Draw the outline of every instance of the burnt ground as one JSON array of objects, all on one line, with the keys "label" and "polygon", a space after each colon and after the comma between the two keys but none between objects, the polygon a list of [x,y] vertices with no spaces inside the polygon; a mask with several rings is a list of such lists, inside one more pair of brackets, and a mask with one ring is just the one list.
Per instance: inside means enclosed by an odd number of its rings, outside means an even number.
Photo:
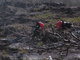
[{"label": "burnt ground", "polygon": [[[80,9],[79,7],[73,8],[68,7],[68,8],[63,4],[57,5],[59,4],[42,3],[44,4],[37,4],[32,6],[31,3],[29,6],[29,4],[25,6],[25,4],[19,5],[16,4],[14,5],[9,4],[0,6],[0,60],[27,60],[25,59],[29,60],[33,60],[31,59],[37,60],[41,59],[42,60],[51,60],[51,56],[53,60],[71,60],[71,59],[75,60],[79,60],[80,58],[80,50],[79,46],[80,40],[79,42],[80,38],[80,34],[78,36],[77,40],[75,37],[71,36],[69,32],[65,31],[60,33],[59,31],[59,33],[62,37],[63,38],[57,37],[56,36],[49,34],[52,33],[51,27],[50,26],[51,24],[54,25],[52,22],[56,22],[58,20],[62,18],[62,19],[65,18],[72,18],[79,17],[80,14]],[[44,43],[41,41],[36,41],[38,40],[36,37],[36,40],[32,39],[31,34],[32,36],[32,32],[34,28],[33,26],[34,26],[36,21],[40,21],[44,22],[46,26],[45,29],[45,30],[50,33],[45,33],[45,35],[43,39],[44,40],[48,42]],[[72,22],[75,26],[79,26],[78,27],[77,29],[79,33],[80,33],[80,19],[78,18],[78,21],[76,22]],[[58,41],[55,41],[56,40]],[[70,45],[71,44],[73,45]]]}]

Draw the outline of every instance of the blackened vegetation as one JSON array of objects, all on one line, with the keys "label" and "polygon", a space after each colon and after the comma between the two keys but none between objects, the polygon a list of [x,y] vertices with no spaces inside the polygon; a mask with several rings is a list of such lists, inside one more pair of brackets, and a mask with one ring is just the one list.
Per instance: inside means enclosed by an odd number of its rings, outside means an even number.
[{"label": "blackened vegetation", "polygon": [[21,2],[16,2],[15,5],[16,7],[25,8],[26,8],[26,4]]},{"label": "blackened vegetation", "polygon": [[61,12],[64,12],[66,14],[73,14],[73,10],[70,8],[60,8]]},{"label": "blackened vegetation", "polygon": [[[80,49],[79,40],[80,38],[78,38],[76,39],[73,35],[72,37],[71,32],[65,32],[61,31],[61,32],[58,31],[57,33],[56,29],[53,33],[53,31],[47,32],[49,31],[42,33],[45,35],[39,35],[38,33],[36,37],[35,35],[35,38],[31,36],[33,31],[33,27],[36,21],[41,21],[48,24],[48,22],[43,19],[41,19],[31,18],[33,17],[38,14],[36,13],[37,11],[38,13],[39,14],[37,15],[46,13],[46,11],[48,11],[54,14],[59,13],[63,13],[59,15],[61,16],[65,14],[67,14],[66,18],[67,17],[71,17],[71,16],[75,17],[77,12],[78,13],[80,11],[80,7],[72,8],[71,7],[67,8],[65,4],[61,3],[42,3],[38,4],[40,3],[32,4],[26,4],[22,2],[16,2],[16,3],[11,2],[7,2],[2,5],[0,5],[0,53],[3,53],[3,51],[7,52],[7,53],[9,57],[14,55],[16,55],[15,60],[18,60],[19,58],[20,57],[25,54],[26,56],[26,52],[23,51],[25,50],[26,50],[28,54],[31,53],[43,54],[44,52],[51,53],[49,52],[54,52],[54,50],[56,50],[59,54],[57,55],[61,56],[66,55],[67,57],[68,53],[72,53],[68,50],[71,50],[73,47],[74,51],[76,48],[77,50]],[[74,30],[75,34],[76,34],[76,36],[80,37],[80,35],[79,31],[77,33],[77,30],[79,30],[80,30],[80,29],[77,29],[76,28],[74,29],[72,31]],[[7,58],[2,54],[2,56],[0,56],[1,59],[4,60],[6,59],[10,60]],[[23,10],[27,12],[24,13],[21,13]],[[80,24],[79,23],[77,24],[77,23],[73,25],[77,25],[79,26]],[[19,53],[19,52],[22,53],[18,58]],[[22,14],[17,14],[20,13]],[[76,32],[75,31],[75,29],[76,29]],[[26,47],[29,46],[28,48]],[[13,60],[15,59],[10,59]],[[75,16],[73,16],[74,14]],[[56,18],[55,16],[54,18]],[[11,44],[11,48],[10,46]],[[21,49],[22,51],[20,51]],[[56,53],[52,53],[54,54]],[[18,54],[17,56],[16,53],[17,54]],[[25,52],[23,53],[22,52]],[[62,54],[63,53],[65,54]]]},{"label": "blackened vegetation", "polygon": [[67,6],[63,3],[55,3],[53,2],[49,3],[45,2],[47,3],[42,3],[48,6],[58,7],[65,6]]}]

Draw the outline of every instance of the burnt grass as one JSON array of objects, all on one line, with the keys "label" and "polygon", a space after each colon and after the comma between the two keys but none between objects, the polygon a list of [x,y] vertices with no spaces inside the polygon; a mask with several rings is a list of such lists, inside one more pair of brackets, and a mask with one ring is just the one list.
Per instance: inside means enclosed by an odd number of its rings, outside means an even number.
[{"label": "burnt grass", "polygon": [[[78,38],[76,38],[70,34],[70,31],[59,31],[61,32],[57,31],[54,31],[54,33],[53,32],[50,27],[45,28],[45,31],[43,36],[38,36],[40,37],[35,38],[31,36],[34,28],[33,26],[34,26],[36,21],[41,21],[45,23],[47,25],[48,25],[48,21],[47,23],[46,20],[47,18],[44,19],[40,18],[39,19],[33,18],[35,15],[43,14],[49,12],[47,13],[52,13],[57,14],[56,17],[48,18],[48,20],[50,19],[57,20],[63,17],[63,16],[68,18],[68,17],[70,18],[79,17],[80,13],[80,8],[78,7],[75,8],[65,7],[66,6],[65,4],[49,3],[36,4],[32,6],[32,4],[28,4],[20,3],[19,4],[15,3],[12,5],[11,3],[7,2],[9,4],[4,3],[4,4],[0,6],[0,60],[24,60],[25,57],[27,60],[27,56],[32,55],[37,55],[42,56],[47,60],[47,58],[50,54],[52,56],[53,60],[55,59],[56,60],[67,60],[71,59],[75,60],[80,58],[80,57],[77,57],[80,53],[80,44],[79,46],[80,40],[79,42],[80,38],[80,22],[74,22],[73,24],[76,26],[78,26],[78,28],[74,28],[79,31],[78,34],[79,32]],[[58,34],[54,35],[55,32],[56,34],[57,32],[60,36],[56,35]],[[73,31],[75,30],[70,30]],[[43,60],[42,57],[41,59]],[[76,56],[75,55],[76,53]],[[68,57],[69,56],[71,57]],[[75,58],[72,58],[73,57]]]}]

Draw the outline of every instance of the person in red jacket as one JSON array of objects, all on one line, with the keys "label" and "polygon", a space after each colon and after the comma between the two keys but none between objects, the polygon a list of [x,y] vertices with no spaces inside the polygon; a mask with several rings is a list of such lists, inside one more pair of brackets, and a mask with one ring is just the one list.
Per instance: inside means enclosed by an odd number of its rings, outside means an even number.
[{"label": "person in red jacket", "polygon": [[38,22],[36,22],[36,30],[40,30],[38,29],[43,30],[44,28],[44,23],[40,21]]},{"label": "person in red jacket", "polygon": [[72,27],[72,23],[63,21],[61,20],[57,21],[57,23],[55,25],[57,29],[62,29],[71,28]]},{"label": "person in red jacket", "polygon": [[55,26],[57,29],[62,29],[63,21],[57,21],[57,24],[56,22]]},{"label": "person in red jacket", "polygon": [[36,24],[34,32],[34,36],[39,35],[41,32],[42,31],[44,30],[44,23],[40,21],[38,22],[36,22]]}]

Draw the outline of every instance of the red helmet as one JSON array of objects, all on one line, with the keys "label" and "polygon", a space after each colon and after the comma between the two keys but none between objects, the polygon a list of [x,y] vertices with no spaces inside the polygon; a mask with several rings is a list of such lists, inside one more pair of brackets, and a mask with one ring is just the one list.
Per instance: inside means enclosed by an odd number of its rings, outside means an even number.
[{"label": "red helmet", "polygon": [[62,27],[63,21],[58,21],[56,24],[56,28],[61,29]]}]

